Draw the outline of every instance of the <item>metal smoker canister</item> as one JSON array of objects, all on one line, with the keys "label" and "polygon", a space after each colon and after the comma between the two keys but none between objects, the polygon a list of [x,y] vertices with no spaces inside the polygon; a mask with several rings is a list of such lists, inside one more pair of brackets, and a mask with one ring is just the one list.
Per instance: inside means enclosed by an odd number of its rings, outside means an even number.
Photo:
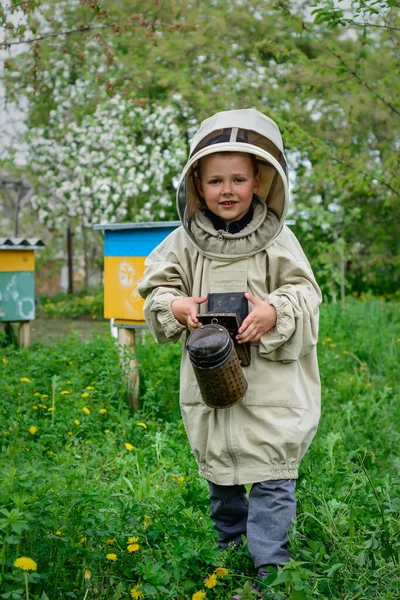
[{"label": "metal smoker canister", "polygon": [[222,326],[215,323],[202,326],[192,332],[187,341],[186,347],[191,361],[204,403],[213,408],[227,408],[236,404],[243,398],[247,390],[247,383],[234,347],[233,341],[228,331]]}]

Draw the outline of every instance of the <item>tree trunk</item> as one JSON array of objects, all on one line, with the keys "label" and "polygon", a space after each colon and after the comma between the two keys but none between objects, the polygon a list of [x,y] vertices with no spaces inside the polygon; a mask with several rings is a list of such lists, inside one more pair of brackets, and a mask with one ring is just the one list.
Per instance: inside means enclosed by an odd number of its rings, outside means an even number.
[{"label": "tree trunk", "polygon": [[73,233],[70,225],[68,225],[67,234],[67,249],[68,271],[68,294],[73,294],[73,286],[74,288],[73,281]]}]

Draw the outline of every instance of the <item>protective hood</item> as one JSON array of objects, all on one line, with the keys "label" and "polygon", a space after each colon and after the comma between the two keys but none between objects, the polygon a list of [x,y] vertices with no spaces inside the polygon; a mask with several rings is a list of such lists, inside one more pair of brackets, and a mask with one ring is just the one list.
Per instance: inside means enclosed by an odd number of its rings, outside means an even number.
[{"label": "protective hood", "polygon": [[[194,231],[199,209],[204,207],[204,202],[198,194],[195,184],[195,179],[198,163],[202,157],[219,152],[241,152],[253,154],[256,158],[261,176],[261,186],[258,196],[264,206],[261,217],[257,219],[257,228],[261,221],[270,221],[264,229],[265,238],[262,242],[258,237],[257,251],[270,245],[282,228],[287,211],[289,195],[288,184],[288,170],[280,132],[275,122],[255,109],[246,109],[220,112],[202,122],[199,129],[192,140],[189,159],[183,170],[177,189],[177,207],[179,218],[193,242],[200,251],[204,251],[204,246]],[[231,233],[226,235],[227,239],[232,237]]]}]

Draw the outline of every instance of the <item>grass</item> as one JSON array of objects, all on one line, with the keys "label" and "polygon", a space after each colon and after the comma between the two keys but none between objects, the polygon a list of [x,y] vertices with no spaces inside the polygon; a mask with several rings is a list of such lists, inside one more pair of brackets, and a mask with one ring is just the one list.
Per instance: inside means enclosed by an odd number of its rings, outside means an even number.
[{"label": "grass", "polygon": [[[36,344],[29,350],[4,347],[0,355],[0,382],[3,400],[0,415],[0,598],[26,599],[25,575],[28,582],[29,597],[35,600],[66,598],[118,600],[127,598],[228,599],[235,589],[245,590],[254,573],[245,544],[239,551],[217,552],[216,536],[208,516],[208,485],[200,479],[181,423],[178,404],[179,345],[156,346],[149,338],[138,349],[141,377],[141,411],[129,414],[114,340],[104,333],[83,341],[79,335],[70,335],[53,345]],[[323,391],[323,412],[317,436],[303,462],[297,487],[298,517],[291,531],[292,562],[265,583],[274,600],[318,598],[346,599],[397,598],[399,587],[399,432],[399,402],[400,314],[398,301],[353,300],[343,309],[336,304],[322,307],[319,357]],[[37,562],[37,571],[24,572],[14,566],[16,557],[27,556]],[[209,579],[216,568],[225,568],[219,577]]]}]

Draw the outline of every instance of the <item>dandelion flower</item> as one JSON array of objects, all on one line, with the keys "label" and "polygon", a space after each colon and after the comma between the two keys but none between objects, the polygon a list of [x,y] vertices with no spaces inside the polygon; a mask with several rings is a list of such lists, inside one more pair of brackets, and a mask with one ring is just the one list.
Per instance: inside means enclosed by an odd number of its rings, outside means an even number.
[{"label": "dandelion flower", "polygon": [[80,425],[80,421],[77,419],[75,419],[74,422],[76,425]]},{"label": "dandelion flower", "polygon": [[94,388],[94,387],[90,385],[85,388],[88,390],[93,390]]},{"label": "dandelion flower", "polygon": [[102,408],[99,410],[100,414],[105,414],[107,413],[107,409],[103,408]]},{"label": "dandelion flower", "polygon": [[142,586],[136,586],[130,590],[130,595],[133,600],[136,600],[144,597],[142,592],[138,589]]},{"label": "dandelion flower", "polygon": [[30,382],[31,380],[27,377],[23,377],[19,379],[21,380],[19,381],[26,383]]},{"label": "dandelion flower", "polygon": [[87,539],[85,536],[81,538],[79,543],[81,544],[85,544],[87,540]]},{"label": "dandelion flower", "polygon": [[124,445],[126,450],[128,451],[132,451],[134,448],[134,446],[129,443],[125,443]]},{"label": "dandelion flower", "polygon": [[38,410],[38,406],[34,405],[32,405],[32,409],[34,410]]},{"label": "dandelion flower", "polygon": [[129,538],[128,539],[128,543],[132,544],[138,542],[139,538],[137,537],[131,537]]},{"label": "dandelion flower", "polygon": [[70,431],[67,432],[68,435],[72,435],[73,433]]},{"label": "dandelion flower", "polygon": [[91,571],[89,569],[85,569],[84,574],[84,579],[86,582],[90,581],[91,577]]},{"label": "dandelion flower", "polygon": [[48,412],[52,412],[55,411],[55,407],[49,407],[48,410]]},{"label": "dandelion flower", "polygon": [[150,516],[146,515],[145,514],[143,522],[145,527],[149,526],[151,524],[151,520]]},{"label": "dandelion flower", "polygon": [[106,434],[110,433],[110,431],[111,430],[107,429],[105,430],[104,431],[105,435]]},{"label": "dandelion flower", "polygon": [[69,395],[70,391],[68,390],[63,390],[59,393],[62,395]]},{"label": "dandelion flower", "polygon": [[178,477],[177,482],[180,484],[184,482],[185,478],[183,476],[179,476],[181,477]]},{"label": "dandelion flower", "polygon": [[205,597],[206,599],[206,593],[202,590],[195,592],[192,596],[192,600],[203,600]]},{"label": "dandelion flower", "polygon": [[106,542],[107,545],[112,546],[115,544],[116,540],[117,539],[107,539]]},{"label": "dandelion flower", "polygon": [[62,534],[63,533],[59,530],[58,529],[55,533],[55,535],[61,536]]},{"label": "dandelion flower", "polygon": [[143,427],[141,428],[147,429],[147,425],[146,424],[142,422],[138,422],[137,425],[139,427]]},{"label": "dandelion flower", "polygon": [[88,415],[90,414],[90,410],[86,407],[83,407],[82,412],[83,410],[84,414]]},{"label": "dandelion flower", "polygon": [[85,398],[89,397],[89,393],[85,392],[84,391],[81,395],[81,397]]},{"label": "dandelion flower", "polygon": [[32,395],[35,397],[37,397],[41,395],[40,392],[36,392]]},{"label": "dandelion flower", "polygon": [[133,544],[129,544],[127,547],[128,552],[133,553],[131,552],[136,552],[139,548],[140,547],[139,544],[135,543],[131,543]]},{"label": "dandelion flower", "polygon": [[19,568],[25,571],[36,571],[37,569],[37,563],[32,559],[28,557],[18,557],[14,562],[14,566]]},{"label": "dandelion flower", "polygon": [[8,359],[4,357],[2,357],[2,361],[4,365],[5,363],[5,366],[8,362]]},{"label": "dandelion flower", "polygon": [[217,567],[214,571],[215,575],[222,578],[226,576],[229,572],[229,571],[227,568],[223,567]]},{"label": "dandelion flower", "polygon": [[217,577],[215,573],[214,573],[204,580],[204,586],[210,589],[216,586],[217,584]]},{"label": "dandelion flower", "polygon": [[114,553],[110,553],[106,555],[106,559],[110,561],[115,562],[117,559],[117,555]]},{"label": "dandelion flower", "polygon": [[29,429],[29,432],[33,435],[35,435],[36,434],[38,430],[37,427],[33,426],[32,425]]},{"label": "dandelion flower", "polygon": [[40,397],[43,399],[44,399],[48,398],[48,395],[46,394],[44,394]]}]

